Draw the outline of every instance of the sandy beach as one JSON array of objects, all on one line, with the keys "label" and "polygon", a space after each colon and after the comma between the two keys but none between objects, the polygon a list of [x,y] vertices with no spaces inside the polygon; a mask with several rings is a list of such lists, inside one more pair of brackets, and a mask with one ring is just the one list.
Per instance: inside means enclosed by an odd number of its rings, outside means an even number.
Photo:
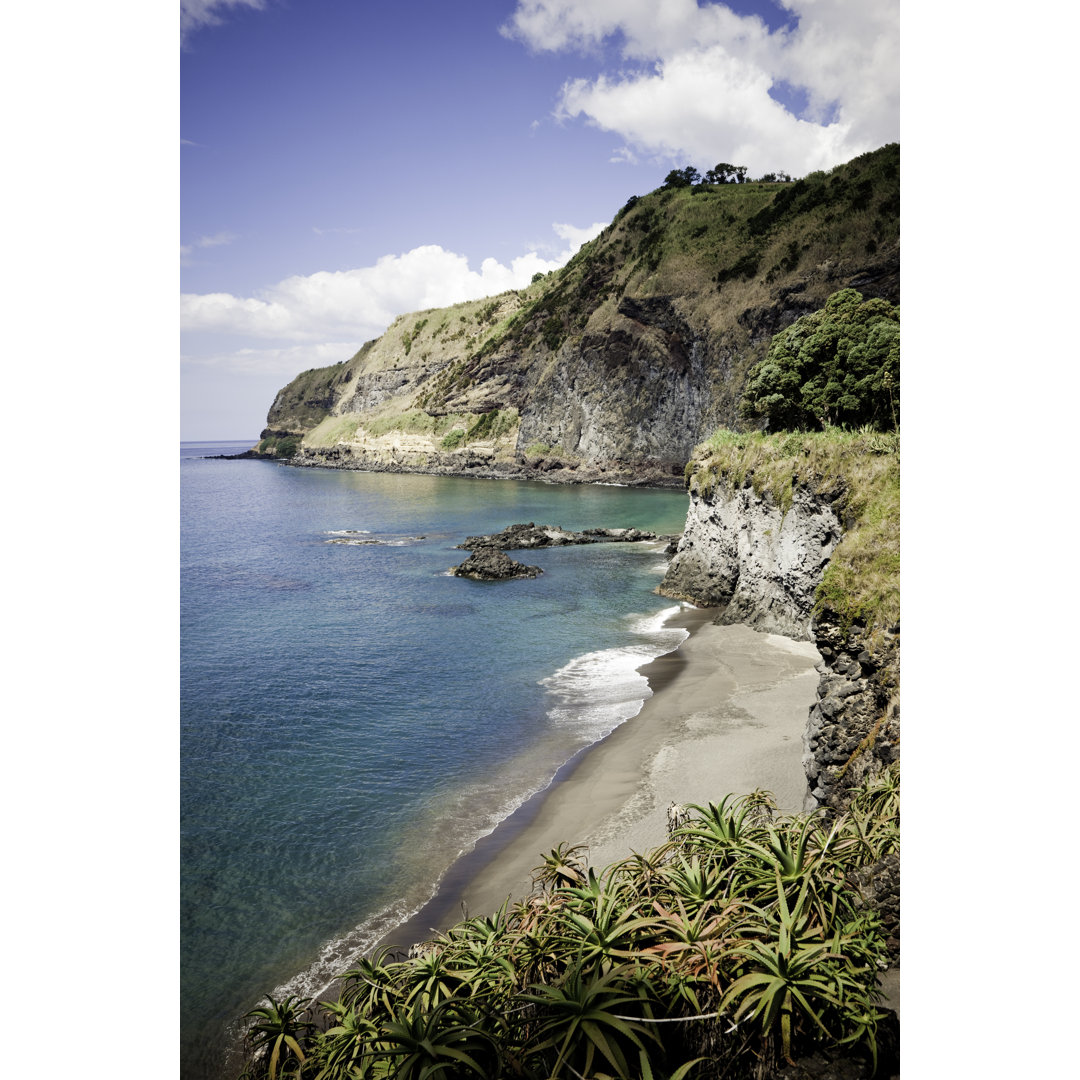
[{"label": "sandy beach", "polygon": [[678,649],[641,668],[654,692],[637,715],[566,765],[548,790],[535,797],[451,870],[432,904],[393,936],[397,945],[425,939],[431,929],[452,924],[466,911],[470,915],[490,914],[509,898],[523,898],[531,888],[531,872],[543,855],[562,842],[587,844],[589,864],[598,868],[636,852],[642,853],[666,841],[668,804],[718,802],[728,793],[743,794],[761,788],[772,792],[781,811],[801,812],[808,789],[802,765],[802,736],[819,677],[814,666],[820,659],[812,644],[751,630],[744,626],[716,626],[710,621],[715,612],[688,608],[668,625],[683,625],[691,634]]}]

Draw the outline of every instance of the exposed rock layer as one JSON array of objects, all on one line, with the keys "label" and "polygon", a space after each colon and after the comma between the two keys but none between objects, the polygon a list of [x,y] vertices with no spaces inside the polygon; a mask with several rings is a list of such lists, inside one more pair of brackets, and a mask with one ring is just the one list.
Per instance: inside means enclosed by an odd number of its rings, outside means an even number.
[{"label": "exposed rock layer", "polygon": [[658,592],[664,595],[722,609],[717,621],[724,623],[744,623],[756,629],[802,639],[810,636],[810,620],[815,590],[841,534],[841,524],[830,504],[801,489],[796,493],[792,507],[785,513],[771,501],[757,496],[749,486],[728,495],[720,491],[711,501],[692,495],[684,534]]}]

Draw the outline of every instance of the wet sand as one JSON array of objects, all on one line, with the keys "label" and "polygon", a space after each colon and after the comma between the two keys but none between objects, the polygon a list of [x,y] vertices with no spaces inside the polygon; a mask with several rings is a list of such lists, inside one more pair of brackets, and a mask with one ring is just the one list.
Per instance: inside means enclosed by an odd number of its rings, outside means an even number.
[{"label": "wet sand", "polygon": [[550,787],[521,808],[448,873],[434,902],[392,936],[395,944],[404,945],[430,937],[430,930],[451,925],[464,914],[490,915],[508,899],[520,899],[530,892],[532,872],[546,853],[562,842],[587,844],[589,863],[598,869],[635,852],[642,853],[667,841],[667,805],[718,802],[729,793],[744,794],[761,788],[772,792],[781,811],[800,812],[808,791],[802,765],[803,733],[817,685],[819,656],[812,644],[735,626],[713,626],[710,611],[689,608],[668,624],[685,626],[691,634],[679,649],[642,667],[653,691],[638,715],[566,764]]}]

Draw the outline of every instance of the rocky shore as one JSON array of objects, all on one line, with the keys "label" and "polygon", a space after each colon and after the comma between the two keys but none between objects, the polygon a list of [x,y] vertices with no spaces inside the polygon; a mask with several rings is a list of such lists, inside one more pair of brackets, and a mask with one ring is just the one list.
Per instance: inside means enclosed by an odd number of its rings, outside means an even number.
[{"label": "rocky shore", "polygon": [[634,528],[593,528],[578,532],[566,530],[558,526],[540,525],[530,522],[511,525],[498,533],[469,537],[456,548],[471,551],[470,557],[463,563],[450,569],[451,575],[483,581],[506,580],[537,577],[543,572],[541,568],[514,561],[505,554],[505,550],[521,550],[612,542],[636,542],[663,539],[673,544],[676,537],[660,537],[654,533]]},{"label": "rocky shore", "polygon": [[656,466],[652,462],[612,461],[595,464],[567,460],[557,457],[525,457],[497,458],[494,453],[479,450],[444,452],[428,449],[420,451],[406,450],[374,451],[350,445],[322,448],[305,448],[289,459],[252,450],[231,457],[271,460],[295,467],[320,468],[370,472],[411,473],[493,479],[514,479],[563,484],[611,484],[630,487],[682,488],[683,478],[681,470]]}]

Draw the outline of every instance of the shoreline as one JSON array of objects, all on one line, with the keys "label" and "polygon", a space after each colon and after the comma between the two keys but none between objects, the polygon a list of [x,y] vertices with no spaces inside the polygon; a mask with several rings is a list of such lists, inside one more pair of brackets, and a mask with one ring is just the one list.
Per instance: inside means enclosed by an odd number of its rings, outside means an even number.
[{"label": "shoreline", "polygon": [[677,648],[640,666],[652,692],[638,713],[602,739],[580,750],[560,768],[553,780],[450,866],[431,900],[378,944],[405,950],[468,917],[492,915],[504,902],[524,899],[531,890],[531,872],[558,843],[587,844],[589,865],[597,868],[666,843],[668,803],[716,803],[729,793],[746,794],[759,787],[772,791],[782,812],[801,812],[808,792],[802,761],[805,720],[816,693],[820,658],[812,643],[754,631],[742,625],[720,626],[712,622],[717,609],[686,607],[664,625],[686,629],[689,635]]},{"label": "shoreline", "polygon": [[677,473],[658,465],[640,469],[610,469],[603,465],[588,466],[568,465],[557,460],[545,466],[535,466],[514,462],[505,462],[500,465],[486,462],[470,464],[447,463],[432,465],[408,464],[394,460],[354,461],[285,458],[258,452],[253,448],[235,455],[213,455],[221,460],[260,460],[295,468],[306,468],[373,473],[391,473],[442,476],[483,480],[519,480],[561,485],[599,485],[672,491],[683,489],[685,483],[681,469]]}]

